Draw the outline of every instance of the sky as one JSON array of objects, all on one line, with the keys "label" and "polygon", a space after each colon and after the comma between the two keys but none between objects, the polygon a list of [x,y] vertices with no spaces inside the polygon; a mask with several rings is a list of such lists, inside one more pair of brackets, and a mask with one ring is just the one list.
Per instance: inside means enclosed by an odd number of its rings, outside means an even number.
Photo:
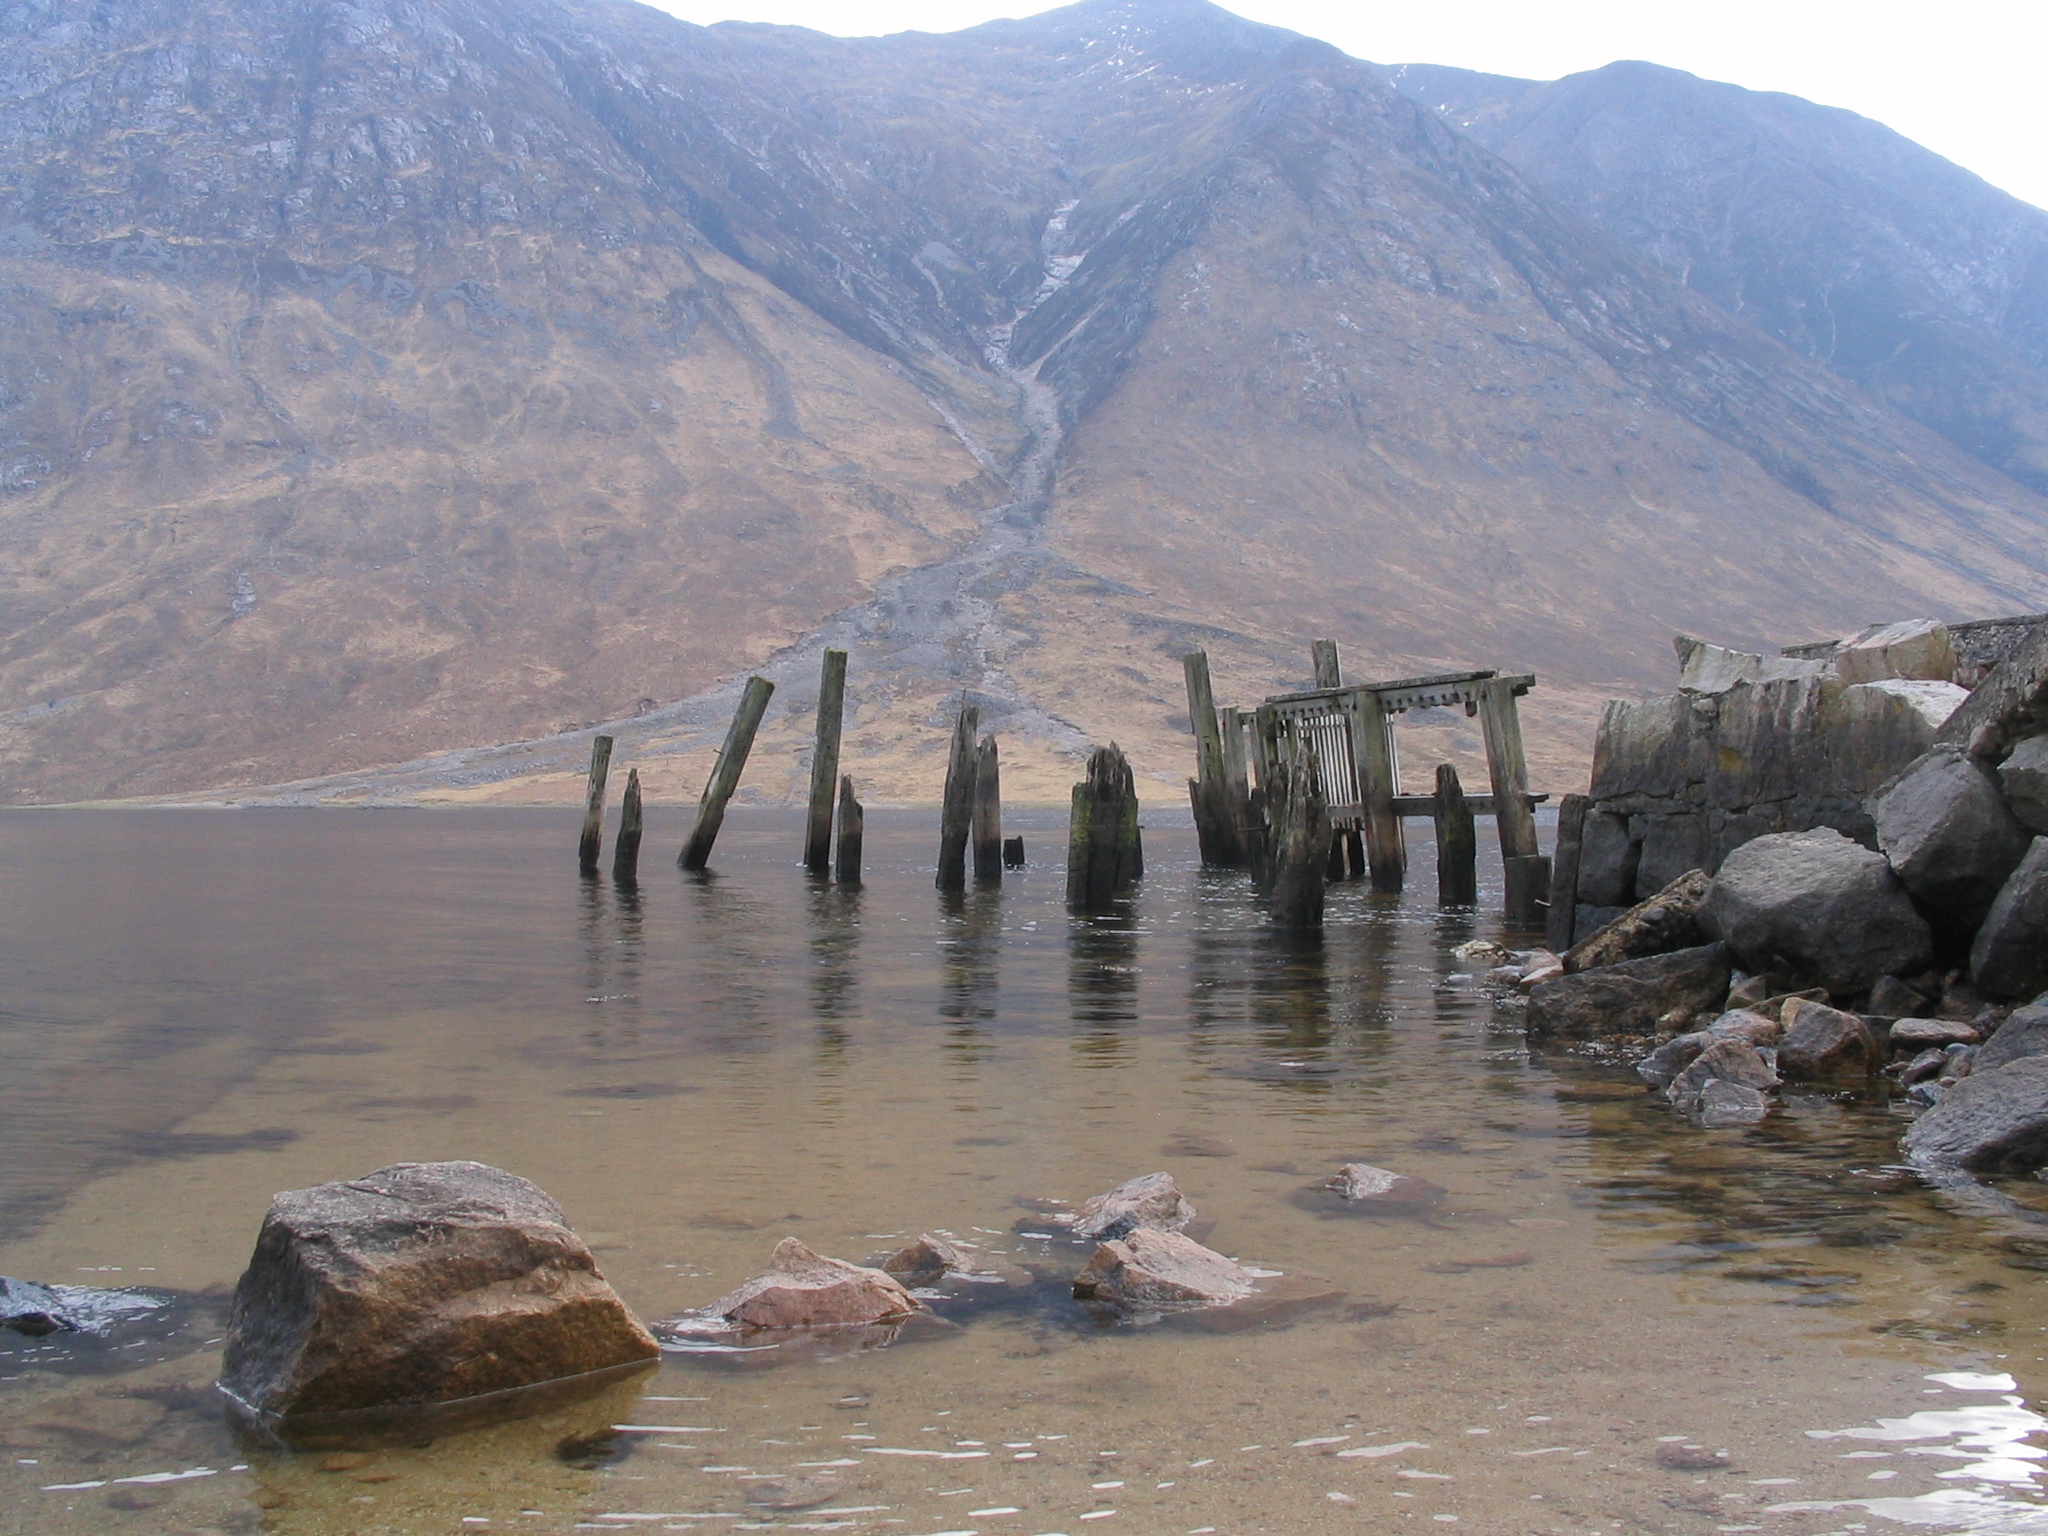
[{"label": "sky", "polygon": [[[1782,91],[1872,117],[2030,203],[2048,206],[2048,0],[1452,0],[1236,0],[1227,10],[1330,42],[1354,56],[1386,64],[1424,62],[1546,80],[1623,59],[1641,59],[1757,90]],[[1025,0],[742,0],[651,0],[692,23],[733,19],[801,25],[845,36],[958,29],[1001,16],[1024,16],[1052,8]]]}]

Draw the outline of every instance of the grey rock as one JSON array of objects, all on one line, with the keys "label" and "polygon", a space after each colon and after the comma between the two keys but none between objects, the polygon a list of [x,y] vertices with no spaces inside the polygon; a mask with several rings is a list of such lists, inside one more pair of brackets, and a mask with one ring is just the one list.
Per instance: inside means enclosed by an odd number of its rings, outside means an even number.
[{"label": "grey rock", "polygon": [[1980,1070],[1991,1070],[2022,1058],[2048,1054],[2048,996],[2042,996],[2027,1007],[2016,1009],[1978,1050],[1975,1062]]},{"label": "grey rock", "polygon": [[1430,1209],[1440,1202],[1447,1191],[1432,1182],[1365,1163],[1348,1163],[1321,1186],[1363,1209],[1384,1211],[1390,1214],[1414,1214]]},{"label": "grey rock", "polygon": [[1724,694],[1738,683],[1753,683],[1793,678],[1818,678],[1830,670],[1825,662],[1741,652],[1681,633],[1673,637],[1680,664],[1679,688],[1686,693]]},{"label": "grey rock", "polygon": [[1645,1082],[1658,1089],[1665,1089],[1714,1041],[1714,1037],[1703,1030],[1679,1035],[1663,1043],[1647,1056],[1635,1064],[1635,1071]]},{"label": "grey rock", "polygon": [[1904,1087],[1939,1077],[1948,1060],[1945,1050],[1930,1047],[1911,1058],[1900,1074],[1899,1080]]},{"label": "grey rock", "polygon": [[1970,1076],[1948,1087],[1937,1103],[1909,1128],[1901,1144],[1910,1161],[1923,1168],[1960,1168],[1979,1173],[2024,1173],[2048,1164],[2048,1056],[2031,1055]]},{"label": "grey rock", "polygon": [[1765,1093],[1756,1087],[1726,1079],[1715,1079],[1704,1087],[1698,1097],[1693,1112],[1701,1126],[1708,1129],[1731,1128],[1755,1124],[1768,1116],[1772,1104]]},{"label": "grey rock", "polygon": [[1867,1076],[1880,1071],[1889,1053],[1860,1016],[1811,1001],[1801,1001],[1787,1008],[1784,1031],[1778,1046],[1778,1063],[1786,1078],[1797,1080],[1826,1080]]},{"label": "grey rock", "polygon": [[25,1335],[40,1337],[57,1332],[77,1331],[77,1324],[66,1315],[65,1307],[54,1290],[38,1283],[0,1276],[0,1326]]},{"label": "grey rock", "polygon": [[1895,1052],[1904,1050],[1919,1051],[1930,1047],[1939,1050],[1951,1044],[1977,1044],[1981,1037],[1973,1025],[1953,1020],[1899,1018],[1892,1021],[1886,1033],[1887,1042]]},{"label": "grey rock", "polygon": [[1749,969],[1774,972],[1816,982],[1834,993],[1864,993],[1883,975],[1916,972],[1931,956],[1931,932],[1885,859],[1830,828],[1757,838],[1728,855],[1700,912],[1702,927],[1724,940]]},{"label": "grey rock", "polygon": [[2021,741],[2048,733],[2048,625],[2034,625],[2030,634],[1971,691],[1966,702],[1941,726],[1939,740],[1969,747],[1973,754],[1993,764],[2005,760]]},{"label": "grey rock", "polygon": [[2011,999],[2031,996],[2048,987],[2048,837],[2036,838],[1995,897],[1973,941],[1970,956],[1971,980],[1985,997]]},{"label": "grey rock", "polygon": [[1871,1015],[1893,1019],[1917,1016],[1930,1000],[1897,978],[1888,975],[1882,977],[1873,985],[1865,1012]]},{"label": "grey rock", "polygon": [[1532,1035],[1560,1035],[1587,1038],[1616,1034],[1649,1034],[1659,1032],[1661,1021],[1672,1015],[1717,1012],[1729,986],[1730,958],[1724,945],[1710,944],[1666,954],[1631,960],[1583,973],[1558,977],[1530,989],[1527,1028]]},{"label": "grey rock", "polygon": [[1641,848],[1632,900],[1639,902],[1666,894],[1692,871],[1702,871],[1713,861],[1713,839],[1704,816],[1692,811],[1682,814],[1643,817],[1639,828]]},{"label": "grey rock", "polygon": [[2022,824],[2037,834],[2048,834],[2048,734],[2027,738],[2015,746],[1998,770],[2000,786],[2009,808]]},{"label": "grey rock", "polygon": [[1947,1090],[1943,1083],[1933,1080],[1923,1080],[1915,1082],[1908,1090],[1906,1096],[1908,1102],[1924,1108],[1930,1108],[1940,1103]]},{"label": "grey rock", "polygon": [[1962,931],[1974,930],[2027,850],[2028,836],[2006,805],[1993,772],[1958,746],[1944,745],[1933,748],[1874,796],[1871,809],[1880,848],[1917,903],[1938,923]]},{"label": "grey rock", "polygon": [[1577,909],[1575,916],[1575,930],[1581,940],[1598,934],[1629,911],[1630,906],[1594,906],[1581,904]]},{"label": "grey rock", "polygon": [[1114,1189],[1087,1199],[1071,1216],[1060,1221],[1077,1237],[1091,1240],[1118,1237],[1139,1229],[1178,1233],[1197,1217],[1196,1209],[1178,1189],[1170,1173],[1158,1172],[1134,1178]]},{"label": "grey rock", "polygon": [[1700,1053],[1669,1085],[1665,1093],[1670,1102],[1683,1108],[1692,1108],[1709,1083],[1719,1081],[1737,1083],[1760,1091],[1779,1086],[1780,1078],[1752,1046],[1738,1040],[1717,1040]]},{"label": "grey rock", "polygon": [[1919,619],[1870,626],[1840,647],[1833,657],[1834,667],[1841,679],[1854,685],[1892,679],[1952,682],[1957,666],[1956,654],[1947,626],[1936,619]]},{"label": "grey rock", "polygon": [[1723,1013],[1708,1026],[1706,1033],[1713,1039],[1736,1039],[1755,1048],[1775,1046],[1782,1032],[1780,1021],[1760,1010],[1738,1008]]},{"label": "grey rock", "polygon": [[796,1238],[784,1238],[772,1252],[770,1268],[719,1300],[711,1310],[732,1323],[749,1329],[808,1329],[864,1326],[897,1321],[919,1311],[922,1306],[896,1277],[883,1271],[820,1255]]},{"label": "grey rock", "polygon": [[952,1245],[929,1234],[922,1234],[920,1238],[888,1257],[879,1267],[906,1287],[929,1286],[944,1278],[947,1273],[964,1267],[961,1255]]},{"label": "grey rock", "polygon": [[1253,1295],[1256,1279],[1239,1265],[1180,1233],[1140,1228],[1101,1244],[1074,1280],[1074,1296],[1133,1310],[1154,1310],[1227,1305]]},{"label": "grey rock", "polygon": [[231,1401],[260,1424],[290,1434],[293,1419],[392,1408],[418,1409],[499,1394],[500,1415],[555,1399],[517,1397],[515,1389],[593,1379],[643,1366],[659,1354],[655,1340],[617,1297],[553,1200],[527,1180],[474,1161],[391,1165],[356,1180],[275,1195],[230,1310],[221,1382]]},{"label": "grey rock", "polygon": [[1595,810],[1588,813],[1583,827],[1577,892],[1581,906],[1626,909],[1634,900],[1641,846],[1631,840],[1628,818]]}]

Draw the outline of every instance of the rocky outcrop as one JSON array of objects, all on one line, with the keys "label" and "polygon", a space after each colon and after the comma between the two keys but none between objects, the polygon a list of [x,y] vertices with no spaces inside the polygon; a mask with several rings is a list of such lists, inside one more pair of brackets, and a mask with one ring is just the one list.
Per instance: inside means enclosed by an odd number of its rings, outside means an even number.
[{"label": "rocky outcrop", "polygon": [[1160,1310],[1231,1305],[1254,1294],[1256,1278],[1240,1266],[1180,1233],[1140,1228],[1102,1243],[1074,1280],[1074,1294],[1078,1298],[1132,1310]]},{"label": "rocky outcrop", "polygon": [[1933,748],[1877,793],[1870,805],[1879,848],[1924,913],[1939,927],[1966,935],[1975,930],[2027,848],[2029,837],[2006,806],[1993,772],[1958,746],[1944,745]]},{"label": "rocky outcrop", "polygon": [[1717,1013],[1729,986],[1730,956],[1726,946],[1716,943],[1616,964],[1540,983],[1530,990],[1527,1024],[1530,1034],[1590,1038],[1607,1035],[1662,1033],[1703,1013]]},{"label": "rocky outcrop", "polygon": [[1705,871],[1692,869],[1649,898],[1571,948],[1561,959],[1566,974],[1700,945],[1710,937],[1701,931],[1699,914],[1711,881]]},{"label": "rocky outcrop", "polygon": [[1090,1240],[1119,1237],[1138,1229],[1178,1233],[1198,1217],[1195,1208],[1178,1189],[1170,1173],[1158,1172],[1131,1179],[1114,1189],[1088,1199],[1069,1216],[1057,1219],[1074,1237]]},{"label": "rocky outcrop", "polygon": [[1418,1214],[1435,1207],[1447,1193],[1443,1188],[1429,1181],[1373,1165],[1353,1162],[1345,1164],[1319,1187],[1334,1193],[1352,1207],[1366,1213],[1394,1215]]},{"label": "rocky outcrop", "polygon": [[258,1424],[287,1434],[341,1415],[435,1408],[491,1397],[508,1413],[556,1398],[519,1390],[600,1379],[645,1365],[657,1355],[656,1341],[621,1303],[553,1201],[529,1181],[477,1162],[392,1165],[352,1181],[279,1194],[272,1200],[250,1263],[235,1290],[220,1383],[238,1410]]},{"label": "rocky outcrop", "polygon": [[1889,1051],[1860,1016],[1805,999],[1787,1005],[1784,1031],[1777,1048],[1778,1067],[1787,1079],[1816,1081],[1862,1078],[1877,1072],[1888,1059]]},{"label": "rocky outcrop", "polygon": [[921,1304],[893,1274],[820,1255],[797,1238],[784,1238],[773,1251],[769,1269],[716,1302],[709,1310],[742,1328],[782,1330],[850,1327],[898,1321],[920,1310]]},{"label": "rocky outcrop", "polygon": [[1725,861],[1707,897],[1701,918],[1705,927],[1726,942],[1747,968],[1810,980],[1839,995],[1866,992],[1882,975],[1910,974],[1924,967],[1933,953],[1930,929],[1883,857],[1829,828],[1773,835],[1744,844]]},{"label": "rocky outcrop", "polygon": [[1973,984],[1986,998],[2011,1000],[2029,997],[2048,988],[2048,837],[2036,838],[1997,894],[1971,945],[1970,972]]},{"label": "rocky outcrop", "polygon": [[1938,1102],[1909,1128],[1901,1144],[1912,1163],[1927,1169],[1957,1168],[1980,1174],[2027,1173],[2048,1163],[2048,1056],[2030,1055],[1987,1070],[1977,1070],[1949,1087]]}]

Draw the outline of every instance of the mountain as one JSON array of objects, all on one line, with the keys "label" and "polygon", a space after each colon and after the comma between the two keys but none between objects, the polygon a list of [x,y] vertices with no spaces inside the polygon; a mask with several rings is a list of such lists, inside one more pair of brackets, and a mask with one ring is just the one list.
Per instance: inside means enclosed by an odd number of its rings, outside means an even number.
[{"label": "mountain", "polygon": [[[1207,645],[1228,703],[1304,681],[1309,638],[1336,635],[1356,677],[1475,665],[1539,671],[1525,714],[1539,779],[1582,774],[1600,698],[1664,683],[1673,627],[1749,643],[1808,638],[1899,613],[1962,617],[2043,606],[2048,502],[1661,270],[1358,60],[1194,0],[1102,0],[953,34],[846,40],[767,25],[693,27],[639,6],[582,0],[31,0],[0,15],[0,542],[0,782],[12,801],[176,794],[298,781],[303,798],[528,798],[561,792],[601,721],[661,795],[692,795],[746,668],[783,684],[748,782],[767,799],[797,790],[819,648],[853,650],[848,768],[882,799],[935,792],[950,698],[967,690],[1004,737],[1006,777],[1026,796],[1058,795],[1087,741],[1117,737],[1169,798],[1188,761],[1178,656]],[[1462,718],[1412,721],[1410,765],[1477,749]]]},{"label": "mountain", "polygon": [[1622,62],[1544,84],[1429,65],[1396,67],[1387,75],[1398,88],[1506,159],[1574,212],[1721,305],[2037,492],[2048,492],[2048,213],[2024,203],[1874,121],[1787,95],[1754,92],[1645,63]]}]

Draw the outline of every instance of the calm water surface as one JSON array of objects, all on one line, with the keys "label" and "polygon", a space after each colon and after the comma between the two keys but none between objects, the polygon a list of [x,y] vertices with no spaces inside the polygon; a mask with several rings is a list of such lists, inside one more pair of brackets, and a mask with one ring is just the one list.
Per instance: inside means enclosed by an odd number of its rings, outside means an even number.
[{"label": "calm water surface", "polygon": [[[1242,881],[1199,872],[1189,831],[1154,826],[1144,891],[1126,920],[1077,923],[1063,911],[1057,822],[1013,817],[1039,862],[993,891],[947,902],[930,889],[930,818],[871,816],[864,890],[812,886],[794,865],[795,815],[736,811],[704,881],[672,868],[686,817],[655,813],[638,898],[576,878],[573,817],[551,812],[7,813],[0,824],[0,1272],[62,1283],[157,1286],[175,1305],[109,1341],[0,1339],[0,1532],[770,1530],[894,1533],[1322,1533],[1458,1526],[1483,1533],[2048,1531],[2038,1492],[2047,1262],[2002,1226],[1885,1173],[1903,1121],[1888,1105],[1798,1097],[1760,1130],[1700,1133],[1659,1108],[1622,1069],[1527,1051],[1516,1012],[1467,978],[1451,950],[1491,922],[1434,913],[1427,847],[1403,902],[1337,890],[1324,944],[1290,948],[1261,933]],[[782,1235],[858,1260],[930,1229],[1046,1277],[952,1312],[958,1331],[838,1358],[747,1363],[686,1357],[573,1412],[339,1462],[237,1445],[210,1395],[225,1304],[271,1194],[406,1160],[477,1158],[531,1177],[561,1202],[630,1306],[653,1319],[705,1304],[761,1267]],[[1095,1326],[1059,1283],[1081,1261],[1013,1230],[1034,1200],[1075,1199],[1164,1167],[1215,1224],[1211,1245],[1261,1267],[1330,1279],[1344,1300],[1285,1324],[1243,1331]],[[1451,1192],[1428,1220],[1336,1216],[1305,1191],[1348,1158],[1425,1176]],[[838,1477],[826,1506],[778,1515],[745,1499],[763,1477]],[[1666,1465],[1686,1444],[1729,1453],[1726,1470]]]}]

